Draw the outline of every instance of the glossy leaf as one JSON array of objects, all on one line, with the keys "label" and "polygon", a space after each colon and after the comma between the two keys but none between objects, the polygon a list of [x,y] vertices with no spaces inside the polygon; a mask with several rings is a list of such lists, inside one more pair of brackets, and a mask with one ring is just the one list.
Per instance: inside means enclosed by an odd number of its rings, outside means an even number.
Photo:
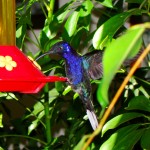
[{"label": "glossy leaf", "polygon": [[88,137],[89,136],[84,136],[80,141],[75,147],[74,150],[81,150]]},{"label": "glossy leaf", "polygon": [[133,149],[133,148],[136,143],[140,138],[142,135],[144,131],[144,129],[136,129],[141,125],[137,124],[132,124],[134,125],[130,125],[122,128],[118,130],[113,134],[110,137],[106,142],[104,142],[100,148],[100,150],[120,150],[118,149],[123,150],[129,150]]},{"label": "glossy leaf", "polygon": [[69,37],[71,37],[75,32],[77,27],[77,23],[79,18],[79,12],[77,11],[75,11],[71,14],[73,15],[70,15],[65,25],[65,29]]},{"label": "glossy leaf", "polygon": [[71,86],[67,86],[63,92],[63,95],[65,95],[71,91]]},{"label": "glossy leaf", "polygon": [[38,102],[34,105],[33,110],[30,114],[25,117],[25,119],[26,119],[32,116],[38,116],[38,114],[44,110],[44,107],[42,103],[40,102]]},{"label": "glossy leaf", "polygon": [[30,9],[18,19],[18,23],[16,29],[16,43],[17,47],[21,49],[23,46],[24,40],[26,35],[27,27],[28,26],[32,26],[32,23],[30,19],[31,18]]},{"label": "glossy leaf", "polygon": [[125,22],[128,18],[136,12],[139,10],[131,10],[133,11],[124,12],[120,14],[116,15],[112,17],[98,28],[95,33],[93,39],[93,45],[95,49],[103,49],[106,45],[107,47],[107,43],[109,43],[112,39],[114,35],[118,30]]},{"label": "glossy leaf", "polygon": [[55,89],[53,89],[49,91],[49,103],[52,103],[59,95],[58,91],[54,88]]},{"label": "glossy leaf", "polygon": [[26,34],[27,26],[26,25],[22,25],[19,27],[18,28],[16,31],[16,43],[18,48],[22,48],[24,39]]},{"label": "glossy leaf", "polygon": [[36,119],[31,122],[31,123],[28,127],[28,135],[30,135],[33,130],[35,130],[40,123],[40,121],[44,116],[45,115],[43,110],[42,112],[40,112]]},{"label": "glossy leaf", "polygon": [[[111,43],[106,49],[103,58],[103,66],[104,70],[103,77],[102,81],[97,92],[98,99],[100,103],[103,107],[106,107],[108,104],[108,92],[109,86],[114,76],[121,65],[129,56],[130,59],[130,55],[131,51],[132,51],[136,52],[134,54],[136,54],[140,48],[140,45],[137,44],[141,41],[141,38],[142,34],[147,26],[149,26],[149,24],[145,24],[141,25],[135,26],[129,29],[124,35],[120,37],[116,40]],[[133,52],[131,53],[133,54]]]},{"label": "glossy leaf", "polygon": [[142,136],[141,141],[141,145],[143,149],[148,150],[150,149],[150,128],[148,128],[148,130],[147,128]]},{"label": "glossy leaf", "polygon": [[102,134],[103,136],[105,132],[111,129],[113,129],[126,122],[135,118],[137,118],[143,116],[143,114],[139,113],[123,113],[125,114],[121,114],[117,116],[116,116],[107,122],[104,126],[102,130]]},{"label": "glossy leaf", "polygon": [[3,114],[1,112],[0,114],[0,128],[3,128],[3,123],[2,122],[3,118]]},{"label": "glossy leaf", "polygon": [[90,13],[91,15],[91,11],[93,7],[93,3],[89,0],[87,0],[83,2],[80,9],[80,17],[84,17],[89,15]]},{"label": "glossy leaf", "polygon": [[137,96],[139,97],[135,97],[132,99],[130,101],[127,108],[125,109],[130,110],[141,110],[150,112],[150,100],[148,99],[144,96]]},{"label": "glossy leaf", "polygon": [[112,0],[96,0],[99,2],[104,6],[112,8],[113,7],[112,2]]},{"label": "glossy leaf", "polygon": [[40,34],[40,43],[42,48],[45,49],[43,48],[47,46],[44,46],[47,44],[50,39],[55,37],[56,35],[56,33],[54,33],[52,34],[50,29],[48,24],[46,27],[45,25]]},{"label": "glossy leaf", "polygon": [[[26,118],[33,116],[36,118],[36,119],[32,121],[30,125],[28,127],[28,135],[31,134],[32,131],[35,130],[40,123],[45,127],[44,122],[43,124],[42,119],[44,116],[45,115],[44,108],[43,104],[40,102],[39,102],[34,105],[34,109]],[[49,91],[49,103],[52,103],[54,99],[55,100],[58,96],[59,94],[55,88]],[[51,107],[50,110],[52,109]]]},{"label": "glossy leaf", "polygon": [[54,16],[52,22],[49,24],[48,25],[46,20],[44,28],[41,31],[39,39],[40,39],[40,43],[42,48],[45,49],[45,47],[47,47],[48,42],[56,36],[58,32],[59,29],[60,31],[60,27],[64,21],[67,15],[70,11],[70,9],[68,9],[72,2],[72,1],[68,3],[67,3],[58,10],[58,13],[57,11],[55,15],[54,13]]}]

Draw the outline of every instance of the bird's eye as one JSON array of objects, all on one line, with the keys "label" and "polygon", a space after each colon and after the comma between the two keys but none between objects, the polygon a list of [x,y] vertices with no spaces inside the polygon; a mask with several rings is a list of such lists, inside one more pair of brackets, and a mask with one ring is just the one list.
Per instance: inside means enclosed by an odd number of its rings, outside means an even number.
[{"label": "bird's eye", "polygon": [[62,50],[64,48],[61,46],[60,45],[59,50]]}]

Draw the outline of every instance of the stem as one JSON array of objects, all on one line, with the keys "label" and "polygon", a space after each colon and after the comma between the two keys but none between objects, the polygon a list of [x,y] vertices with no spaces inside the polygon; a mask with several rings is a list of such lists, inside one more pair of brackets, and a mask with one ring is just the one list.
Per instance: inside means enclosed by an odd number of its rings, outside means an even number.
[{"label": "stem", "polygon": [[45,145],[47,144],[43,141],[39,139],[32,137],[24,135],[20,135],[12,134],[13,135],[9,134],[10,135],[4,134],[6,135],[0,135],[0,138],[12,137],[16,137],[29,139],[39,142],[44,145]]},{"label": "stem", "polygon": [[50,3],[48,9],[47,7],[48,11],[48,16],[47,21],[48,19],[48,23],[49,25],[52,20],[53,12],[54,8],[55,0],[50,0]]},{"label": "stem", "polygon": [[[48,92],[45,92],[45,101],[44,106],[45,114],[45,118],[46,132],[47,145],[49,145],[52,139],[51,132],[51,123],[50,121],[51,117],[50,119],[49,105],[49,100],[48,102],[49,98]],[[45,88],[46,90],[46,87]]]},{"label": "stem", "polygon": [[143,5],[145,4],[147,0],[144,0],[141,4],[139,8],[140,9],[142,9]]},{"label": "stem", "polygon": [[41,2],[41,0],[39,0],[39,3],[43,12],[43,13],[47,19],[47,15],[45,10],[42,4],[43,3],[44,3],[44,4],[47,8],[47,5],[45,1],[44,2]]},{"label": "stem", "polygon": [[[33,29],[33,28],[30,27],[30,29],[34,36],[38,44],[38,49],[40,47],[40,43],[37,36],[36,35]],[[37,44],[36,43],[36,45],[37,45]]]},{"label": "stem", "polygon": [[31,39],[30,37],[26,36],[25,38],[31,43],[33,44],[38,48],[40,48],[38,44]]}]

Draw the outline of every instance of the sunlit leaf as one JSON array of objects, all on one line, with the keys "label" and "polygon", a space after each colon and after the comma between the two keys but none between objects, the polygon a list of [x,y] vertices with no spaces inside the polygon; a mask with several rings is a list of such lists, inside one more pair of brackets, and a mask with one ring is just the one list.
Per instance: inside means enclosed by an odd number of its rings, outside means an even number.
[{"label": "sunlit leaf", "polygon": [[1,112],[0,114],[0,128],[3,128],[3,123],[2,122],[3,118],[3,114]]},{"label": "sunlit leaf", "polygon": [[120,13],[122,14],[118,14],[112,17],[99,27],[96,31],[93,38],[93,45],[95,49],[103,49],[107,44],[108,43],[111,41],[114,35],[120,27],[124,24],[127,19],[137,11],[139,10],[129,10],[131,11]]},{"label": "sunlit leaf", "polygon": [[105,132],[111,129],[113,129],[126,122],[135,118],[137,118],[142,116],[144,115],[140,113],[136,113],[132,112],[134,113],[127,113],[121,114],[117,116],[116,116],[107,122],[104,126],[102,130],[102,131],[103,136]]},{"label": "sunlit leaf", "polygon": [[47,44],[49,43],[49,40],[53,39],[57,34],[60,29],[60,27],[64,21],[67,15],[71,10],[72,9],[68,9],[72,2],[73,4],[73,1],[72,1],[71,1],[67,3],[58,10],[54,15],[52,22],[49,24],[48,25],[46,20],[44,28],[41,31],[39,39],[40,39],[40,43],[42,48],[45,49],[46,46],[47,48]]},{"label": "sunlit leaf", "polygon": [[[90,14],[93,7],[93,3],[89,0],[87,0],[83,2],[80,9],[80,17],[85,17],[86,16]],[[85,18],[83,18],[83,19],[84,19]]]},{"label": "sunlit leaf", "polygon": [[[134,55],[136,53],[137,53],[140,48],[140,45],[138,44],[141,40],[141,38],[142,34],[147,26],[149,26],[149,24],[138,25],[131,28],[122,36],[118,38],[118,39],[114,41],[106,48],[103,58],[103,66],[104,70],[103,77],[102,81],[97,92],[98,99],[100,103],[103,107],[106,107],[108,104],[108,92],[109,86],[114,76],[121,65],[130,55],[131,51],[135,51]],[[133,52],[132,53],[133,55]]]},{"label": "sunlit leaf", "polygon": [[67,21],[65,25],[65,32],[67,32],[68,36],[71,37],[75,32],[77,27],[77,23],[79,18],[79,12],[77,11],[75,11],[71,14],[73,15],[70,15],[68,19],[67,20]]},{"label": "sunlit leaf", "polygon": [[5,150],[1,147],[0,145],[0,150]]},{"label": "sunlit leaf", "polygon": [[[32,131],[36,129],[37,127],[41,122],[41,120],[44,116],[45,114],[43,110],[42,112],[40,112],[36,119],[33,121],[31,123],[28,127],[28,135],[30,135]],[[45,124],[41,124],[43,125]],[[44,126],[44,127],[45,127],[46,126]]]},{"label": "sunlit leaf", "polygon": [[53,89],[49,91],[49,103],[52,103],[59,95],[59,94],[57,90],[58,89],[53,88]]},{"label": "sunlit leaf", "polygon": [[16,29],[16,41],[17,47],[21,49],[23,45],[26,34],[27,28],[28,26],[32,26],[31,17],[30,9],[18,19],[18,21]]},{"label": "sunlit leaf", "polygon": [[14,93],[10,93],[0,92],[0,98],[5,97],[6,100],[18,100],[18,99]]},{"label": "sunlit leaf", "polygon": [[84,136],[80,141],[75,147],[74,150],[81,150],[82,149],[84,144],[86,141],[88,137],[89,136]]},{"label": "sunlit leaf", "polygon": [[[37,116],[40,112],[44,110],[44,107],[42,103],[41,102],[37,102],[33,107],[33,111],[31,112],[29,112],[31,113],[24,118],[27,118],[31,116]],[[29,111],[30,111],[30,110],[29,109]]]},{"label": "sunlit leaf", "polygon": [[112,2],[112,0],[95,0],[99,2],[104,6],[112,8],[113,7]]},{"label": "sunlit leaf", "polygon": [[137,124],[132,124],[134,125],[130,125],[122,128],[118,130],[113,134],[109,137],[109,139],[104,142],[100,148],[100,150],[120,150],[118,149],[123,150],[129,150],[133,149],[133,148],[136,143],[140,138],[144,132],[144,129],[136,129],[141,125]]},{"label": "sunlit leaf", "polygon": [[67,86],[64,91],[63,94],[64,95],[65,95],[71,91],[71,86]]}]

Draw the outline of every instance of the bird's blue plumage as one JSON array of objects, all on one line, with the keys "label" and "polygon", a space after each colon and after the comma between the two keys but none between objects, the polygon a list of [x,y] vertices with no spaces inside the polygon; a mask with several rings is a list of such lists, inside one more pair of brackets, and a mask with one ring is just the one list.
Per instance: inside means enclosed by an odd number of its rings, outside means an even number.
[{"label": "bird's blue plumage", "polygon": [[82,62],[81,58],[77,57],[73,58],[75,57],[71,56],[69,57],[72,58],[67,61],[66,59],[66,74],[71,80],[72,84],[76,85],[82,82],[83,80],[83,75],[82,71],[83,73]]},{"label": "bird's blue plumage", "polygon": [[[98,69],[96,66],[97,65],[92,66],[90,66],[94,64],[93,61],[94,58],[96,55],[92,55],[94,56],[93,58],[91,55],[87,56],[89,55],[82,56],[77,53],[68,43],[64,42],[59,42],[54,45],[49,52],[43,55],[43,56],[47,54],[58,54],[62,56],[65,60],[65,64],[66,76],[68,78],[68,82],[71,86],[74,91],[78,93],[85,107],[86,111],[87,114],[93,129],[95,130],[97,128],[98,124],[97,118],[95,114],[92,102],[92,94],[91,89],[90,78],[95,77],[93,76],[97,75]],[[92,70],[95,70],[95,72],[93,75]]]},{"label": "bird's blue plumage", "polygon": [[66,50],[67,49],[62,55],[64,57],[66,66],[66,74],[72,84],[76,85],[82,82],[83,78],[83,72],[82,74],[83,70],[82,65],[82,60],[81,56],[80,56],[76,53],[69,47],[67,46],[69,45],[63,44],[63,46]]},{"label": "bird's blue plumage", "polygon": [[45,55],[50,54],[58,54],[62,56],[65,60],[65,63],[66,75],[68,79],[68,82],[71,86],[74,91],[78,93],[85,107],[86,111],[88,117],[92,127],[95,130],[97,128],[98,124],[97,118],[95,114],[92,102],[92,92],[91,88],[90,79],[97,79],[103,76],[103,70],[102,61],[103,51],[94,51],[85,55],[82,56],[77,53],[67,42],[59,42],[54,45],[49,52],[39,57],[40,58]]}]

